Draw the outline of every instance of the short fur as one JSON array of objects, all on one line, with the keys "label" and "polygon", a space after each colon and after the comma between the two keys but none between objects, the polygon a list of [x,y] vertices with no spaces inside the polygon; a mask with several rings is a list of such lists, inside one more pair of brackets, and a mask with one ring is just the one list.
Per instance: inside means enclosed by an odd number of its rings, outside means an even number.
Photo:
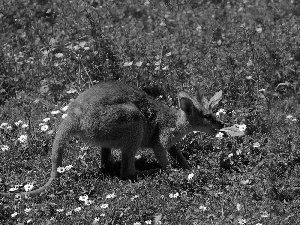
[{"label": "short fur", "polygon": [[[166,150],[168,150],[171,156],[176,159],[183,168],[190,169],[190,167],[179,149],[173,145],[180,141],[184,135],[192,131],[201,131],[210,134],[215,134],[224,125],[214,117],[209,110],[203,107],[202,99],[204,98],[198,90],[195,98],[191,98],[186,92],[178,92],[179,111],[156,101],[144,92],[136,87],[123,84],[119,82],[112,82],[110,83],[101,83],[94,86],[80,94],[75,101],[70,104],[68,111],[68,116],[64,119],[58,128],[52,149],[52,167],[51,176],[47,183],[38,189],[28,192],[22,192],[17,194],[24,195],[32,195],[41,193],[48,188],[58,175],[57,168],[62,166],[63,149],[68,139],[72,136],[77,136],[86,142],[94,145],[102,147],[101,156],[102,166],[107,166],[110,164],[111,148],[122,149],[120,178],[131,178],[141,175],[150,174],[160,170],[158,169],[143,171],[137,171],[135,167],[135,157],[136,153],[139,148],[152,148],[157,159],[162,169],[166,169],[169,165]],[[0,195],[9,196],[16,194],[14,193],[0,193]]]}]

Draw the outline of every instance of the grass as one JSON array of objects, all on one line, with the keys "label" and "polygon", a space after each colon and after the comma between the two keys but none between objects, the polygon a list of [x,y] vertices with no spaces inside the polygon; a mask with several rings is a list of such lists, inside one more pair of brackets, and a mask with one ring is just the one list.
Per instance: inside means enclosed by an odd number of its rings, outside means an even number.
[{"label": "grass", "polygon": [[[11,0],[0,3],[1,34],[0,69],[0,162],[1,168],[0,191],[18,191],[42,186],[50,176],[51,161],[49,157],[56,128],[65,112],[64,107],[82,91],[99,81],[118,80],[138,86],[158,100],[170,106],[176,106],[176,93],[182,89],[192,93],[197,85],[209,96],[223,89],[223,97],[215,112],[222,112],[220,118],[230,124],[247,125],[244,137],[214,137],[199,133],[188,134],[180,143],[183,153],[192,167],[191,171],[183,170],[172,161],[172,169],[139,179],[135,182],[119,179],[120,155],[118,151],[113,152],[116,160],[112,174],[103,173],[100,169],[100,158],[96,148],[85,146],[79,139],[72,139],[66,149],[63,163],[66,167],[61,180],[41,196],[26,198],[1,198],[0,203],[0,224],[257,224],[296,224],[300,221],[299,208],[299,147],[300,143],[299,72],[300,58],[299,37],[299,4],[295,1],[272,0],[250,1],[243,0],[235,1],[105,1],[21,1]],[[136,167],[141,170],[158,166],[152,151],[148,149],[139,152],[136,158]]]}]

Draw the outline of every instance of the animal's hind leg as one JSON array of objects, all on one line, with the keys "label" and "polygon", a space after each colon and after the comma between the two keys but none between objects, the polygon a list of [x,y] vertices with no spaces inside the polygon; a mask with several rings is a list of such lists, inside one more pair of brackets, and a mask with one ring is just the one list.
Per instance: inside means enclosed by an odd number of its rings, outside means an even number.
[{"label": "animal's hind leg", "polygon": [[132,178],[136,176],[135,159],[135,155],[137,151],[137,147],[131,146],[125,148],[125,147],[121,149],[122,153],[121,158],[121,168],[120,175],[121,179],[130,178]]},{"label": "animal's hind leg", "polygon": [[167,157],[167,154],[164,148],[159,144],[153,147],[153,149],[155,156],[159,163],[162,168],[162,169],[166,170],[169,165],[169,161]]},{"label": "animal's hind leg", "polygon": [[138,149],[138,147],[136,146],[130,146],[130,147],[122,149],[122,158],[120,175],[121,179],[129,178],[131,179],[135,179],[139,176],[149,175],[159,171],[159,169],[154,169],[141,171],[137,171],[135,167],[135,156]]},{"label": "animal's hind leg", "polygon": [[111,150],[110,148],[102,147],[101,150],[101,167],[104,171],[105,172],[111,172],[112,166],[112,157]]},{"label": "animal's hind leg", "polygon": [[168,151],[170,154],[180,165],[182,167],[185,169],[191,169],[191,168],[188,163],[184,156],[183,157],[182,153],[178,147],[174,146],[173,146],[169,148]]}]

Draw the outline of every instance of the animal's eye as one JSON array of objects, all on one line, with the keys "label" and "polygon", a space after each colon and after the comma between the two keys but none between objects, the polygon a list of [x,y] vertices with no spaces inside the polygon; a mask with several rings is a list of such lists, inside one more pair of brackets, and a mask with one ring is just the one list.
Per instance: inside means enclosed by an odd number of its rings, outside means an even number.
[{"label": "animal's eye", "polygon": [[203,117],[207,119],[211,119],[211,115],[209,114],[203,114]]},{"label": "animal's eye", "polygon": [[210,114],[207,114],[203,116],[205,118],[212,121],[215,121],[215,117],[214,116]]}]

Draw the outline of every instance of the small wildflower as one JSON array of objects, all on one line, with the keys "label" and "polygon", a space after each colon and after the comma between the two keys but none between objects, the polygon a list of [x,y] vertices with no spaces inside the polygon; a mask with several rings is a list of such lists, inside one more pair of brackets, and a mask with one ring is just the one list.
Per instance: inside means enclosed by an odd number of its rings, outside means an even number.
[{"label": "small wildflower", "polygon": [[51,114],[54,115],[61,113],[61,111],[59,110],[54,110],[56,111],[52,111]]},{"label": "small wildflower", "polygon": [[221,139],[223,138],[224,134],[222,132],[218,132],[220,133],[217,133],[215,137]]},{"label": "small wildflower", "polygon": [[240,184],[241,182],[241,184],[246,185],[250,183],[250,180],[248,179],[244,180],[241,180]]},{"label": "small wildflower", "polygon": [[49,126],[45,124],[46,125],[42,125],[41,127],[41,131],[47,131],[49,128]]},{"label": "small wildflower", "polygon": [[247,63],[247,67],[253,66],[253,62],[250,58],[249,61]]},{"label": "small wildflower", "polygon": [[84,204],[86,205],[90,205],[94,203],[94,201],[93,200],[89,200],[89,199],[85,201]]},{"label": "small wildflower", "polygon": [[238,224],[242,225],[246,224],[246,220],[241,218],[238,219]]},{"label": "small wildflower", "polygon": [[105,217],[105,213],[103,213],[99,215],[102,217]]},{"label": "small wildflower", "polygon": [[64,173],[65,172],[65,168],[63,167],[58,167],[57,170],[58,173]]},{"label": "small wildflower", "polygon": [[69,165],[65,167],[66,172],[67,171],[69,170],[74,166],[71,165]]},{"label": "small wildflower", "polygon": [[179,194],[177,191],[175,194],[171,194],[173,193],[169,194],[170,199],[171,198],[176,198],[180,195]]},{"label": "small wildflower", "polygon": [[238,212],[239,211],[240,211],[242,207],[242,205],[238,203],[237,203],[236,207]]},{"label": "small wildflower", "polygon": [[238,125],[238,129],[243,132],[244,131],[246,130],[246,125],[244,124],[240,125]]},{"label": "small wildflower", "polygon": [[202,26],[201,25],[197,25],[196,30],[200,35],[202,32]]},{"label": "small wildflower", "polygon": [[43,51],[42,52],[43,55],[48,55],[50,51],[46,50],[45,50]]},{"label": "small wildflower", "polygon": [[11,125],[9,125],[5,128],[8,130],[12,130],[13,129]]},{"label": "small wildflower", "polygon": [[192,173],[188,175],[188,180],[191,180],[194,176],[194,174]]},{"label": "small wildflower", "polygon": [[67,105],[61,108],[61,110],[65,112],[66,110],[67,112],[67,110],[69,106],[70,105]]},{"label": "small wildflower", "polygon": [[259,148],[260,146],[259,142],[255,142],[253,145],[254,148]]},{"label": "small wildflower", "polygon": [[58,209],[55,211],[59,212],[63,212],[65,210],[63,209]]},{"label": "small wildflower", "polygon": [[23,123],[21,127],[23,128],[27,128],[29,125],[24,123],[24,125]]},{"label": "small wildflower", "polygon": [[62,58],[63,57],[63,53],[58,53],[54,55],[56,56],[54,57],[58,58]]},{"label": "small wildflower", "polygon": [[10,188],[9,191],[10,192],[14,192],[20,189],[19,188],[16,184],[15,186]]},{"label": "small wildflower", "polygon": [[[78,207],[73,210],[76,212],[77,212],[81,211],[81,207]],[[79,198],[79,200],[80,200],[80,199]]]},{"label": "small wildflower", "polygon": [[295,116],[289,115],[285,117],[287,118],[285,119],[295,122],[297,121],[297,118],[293,117]]},{"label": "small wildflower", "polygon": [[217,113],[216,111],[216,116],[218,116],[218,117],[227,113],[226,112],[224,109],[219,109]]},{"label": "small wildflower", "polygon": [[16,124],[14,125],[18,126],[24,122],[21,120],[18,121],[14,123]]},{"label": "small wildflower", "polygon": [[86,41],[82,41],[77,45],[80,45],[78,46],[82,48],[87,45],[87,42]]},{"label": "small wildflower", "polygon": [[132,197],[131,200],[132,201],[140,196],[136,195]]},{"label": "small wildflower", "polygon": [[88,199],[88,195],[82,195],[84,196],[80,196],[79,199],[81,201],[87,201]]},{"label": "small wildflower", "polygon": [[166,66],[161,69],[164,71],[169,69],[169,66]]},{"label": "small wildflower", "polygon": [[20,201],[21,199],[22,198],[20,194],[16,194],[14,198],[15,201]]},{"label": "small wildflower", "polygon": [[66,216],[71,216],[73,212],[72,210],[68,212],[67,211]]},{"label": "small wildflower", "polygon": [[15,213],[11,214],[12,219],[13,218],[17,216],[19,214],[17,212],[13,212]]},{"label": "small wildflower", "polygon": [[94,222],[99,222],[100,220],[100,218],[99,217],[95,217],[94,220]]},{"label": "small wildflower", "polygon": [[102,204],[99,206],[103,209],[108,208],[108,204]]},{"label": "small wildflower", "polygon": [[266,211],[264,211],[261,216],[262,218],[266,218],[270,216],[270,214]]},{"label": "small wildflower", "polygon": [[67,114],[63,114],[62,117],[62,119],[64,119],[69,115]]},{"label": "small wildflower", "polygon": [[132,66],[133,62],[133,61],[129,62],[126,62],[122,65],[125,67]]},{"label": "small wildflower", "polygon": [[150,5],[150,1],[148,0],[146,0],[144,3],[145,7],[146,6]]},{"label": "small wildflower", "polygon": [[162,26],[166,26],[166,23],[164,21],[160,21],[162,22],[158,25]]},{"label": "small wildflower", "polygon": [[73,45],[73,50],[76,51],[80,48],[78,47],[80,46],[76,45],[74,47]]},{"label": "small wildflower", "polygon": [[50,120],[49,116],[48,118],[44,118],[42,121],[45,123],[46,123],[50,121]]},{"label": "small wildflower", "polygon": [[260,26],[256,27],[256,31],[257,33],[261,33],[262,32],[262,28],[263,27]]},{"label": "small wildflower", "polygon": [[152,224],[152,221],[150,220],[145,221],[146,224]]},{"label": "small wildflower", "polygon": [[88,146],[84,146],[79,149],[82,151],[86,151],[90,148]]},{"label": "small wildflower", "polygon": [[21,135],[18,139],[21,143],[25,143],[27,140],[27,135]]},{"label": "small wildflower", "polygon": [[30,208],[25,208],[24,212],[27,213],[28,213],[33,210]]},{"label": "small wildflower", "polygon": [[137,155],[136,154],[135,159],[141,159],[141,155]]},{"label": "small wildflower", "polygon": [[77,92],[76,89],[71,88],[71,89],[65,92],[68,94],[72,94]]},{"label": "small wildflower", "polygon": [[24,187],[25,191],[27,192],[32,190],[34,186],[32,183],[28,183],[30,184],[26,184]]},{"label": "small wildflower", "polygon": [[138,61],[140,62],[136,62],[135,65],[139,67],[141,67],[143,63],[142,61]]},{"label": "small wildflower", "polygon": [[239,148],[236,152],[237,155],[241,155],[242,154],[242,150],[240,149]]},{"label": "small wildflower", "polygon": [[115,198],[117,196],[113,193],[111,194],[109,194],[105,197],[108,199]]},{"label": "small wildflower", "polygon": [[0,126],[1,129],[4,129],[10,124],[6,123],[2,123]]},{"label": "small wildflower", "polygon": [[228,154],[228,158],[229,158],[233,157],[233,153],[229,153],[231,154]]},{"label": "small wildflower", "polygon": [[202,205],[199,207],[200,210],[205,211],[207,210],[207,207]]},{"label": "small wildflower", "polygon": [[181,194],[181,196],[187,196],[187,192],[185,191],[183,191],[179,194]]},{"label": "small wildflower", "polygon": [[160,66],[161,62],[161,60],[160,60],[154,63],[156,64],[153,65],[157,66]]},{"label": "small wildflower", "polygon": [[9,146],[5,145],[0,145],[0,147],[2,151],[6,151],[9,150]]}]

